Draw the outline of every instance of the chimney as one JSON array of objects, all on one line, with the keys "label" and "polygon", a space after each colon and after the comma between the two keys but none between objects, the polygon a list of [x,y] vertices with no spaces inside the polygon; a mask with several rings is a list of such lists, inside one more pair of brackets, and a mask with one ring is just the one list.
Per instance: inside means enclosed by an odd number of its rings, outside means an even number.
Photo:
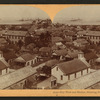
[{"label": "chimney", "polygon": [[80,60],[85,59],[84,57],[84,53],[81,51],[79,51],[78,55],[78,59],[82,59]]}]

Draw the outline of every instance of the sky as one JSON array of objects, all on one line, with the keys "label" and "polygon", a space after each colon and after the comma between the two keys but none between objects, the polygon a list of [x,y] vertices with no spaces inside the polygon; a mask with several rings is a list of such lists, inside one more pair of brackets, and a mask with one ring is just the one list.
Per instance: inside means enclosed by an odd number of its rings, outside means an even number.
[{"label": "sky", "polygon": [[86,6],[82,5],[80,6],[74,6],[66,8],[58,12],[54,18],[53,22],[55,23],[60,22],[60,23],[73,24],[100,24],[100,5],[84,5]]},{"label": "sky", "polygon": [[29,6],[22,6],[10,5],[8,6],[0,6],[0,19],[3,20],[14,20],[25,19],[30,18],[35,19],[40,18],[41,19],[45,19],[49,18],[48,14],[41,10],[41,9]]}]

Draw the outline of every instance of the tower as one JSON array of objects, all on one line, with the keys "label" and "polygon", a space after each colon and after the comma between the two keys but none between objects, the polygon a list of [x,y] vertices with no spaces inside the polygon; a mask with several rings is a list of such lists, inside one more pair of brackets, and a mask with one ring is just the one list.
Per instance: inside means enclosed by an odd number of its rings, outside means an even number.
[{"label": "tower", "polygon": [[78,54],[78,59],[85,59],[84,56],[84,54],[81,50]]}]

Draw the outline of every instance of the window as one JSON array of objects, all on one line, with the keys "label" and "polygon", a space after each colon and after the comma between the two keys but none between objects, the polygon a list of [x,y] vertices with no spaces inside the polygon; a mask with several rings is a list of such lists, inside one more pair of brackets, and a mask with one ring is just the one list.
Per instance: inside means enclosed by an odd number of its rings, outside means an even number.
[{"label": "window", "polygon": [[12,39],[14,39],[14,36],[12,36]]},{"label": "window", "polygon": [[20,39],[20,37],[17,38]]},{"label": "window", "polygon": [[36,60],[37,59],[34,59],[34,63],[37,63]]},{"label": "window", "polygon": [[54,85],[56,85],[56,80],[52,81],[54,82]]},{"label": "window", "polygon": [[34,64],[32,60],[31,62],[32,66]]},{"label": "window", "polygon": [[56,85],[56,80],[52,81],[51,82],[51,87]]},{"label": "window", "polygon": [[68,80],[70,80],[70,75],[68,75]]},{"label": "window", "polygon": [[98,44],[97,40],[96,43],[97,44]]},{"label": "window", "polygon": [[20,86],[23,86],[23,83],[20,83]]},{"label": "window", "polygon": [[88,72],[88,67],[87,69],[87,74]]},{"label": "window", "polygon": [[75,74],[75,79],[76,77],[76,72]]},{"label": "window", "polygon": [[17,41],[15,41],[15,44],[17,44]]},{"label": "window", "polygon": [[58,67],[56,67],[56,71],[58,71]]},{"label": "window", "polygon": [[83,69],[81,72],[81,75],[83,75]]},{"label": "window", "polygon": [[63,75],[61,75],[61,80],[63,80]]},{"label": "window", "polygon": [[12,42],[11,40],[12,44],[14,44],[13,40]]},{"label": "window", "polygon": [[8,71],[8,69],[6,69],[6,74]]},{"label": "window", "polygon": [[27,65],[29,65],[29,62],[27,62]]},{"label": "window", "polygon": [[17,36],[15,36],[15,39],[17,39]]}]

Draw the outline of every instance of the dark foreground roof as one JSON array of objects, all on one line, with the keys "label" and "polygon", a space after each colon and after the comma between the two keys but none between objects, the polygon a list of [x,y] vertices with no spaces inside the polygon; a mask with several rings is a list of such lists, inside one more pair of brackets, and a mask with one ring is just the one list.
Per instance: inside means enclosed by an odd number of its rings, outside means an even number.
[{"label": "dark foreground roof", "polygon": [[28,61],[33,59],[38,55],[34,54],[36,55],[32,55],[28,53],[21,55],[21,57],[26,61]]},{"label": "dark foreground roof", "polygon": [[2,60],[0,60],[0,70],[1,70],[5,69],[9,67],[9,65],[6,61]]},{"label": "dark foreground roof", "polygon": [[39,66],[32,68],[31,66],[27,66],[27,67],[22,68],[15,71],[11,73],[1,76],[0,77],[0,89],[5,89],[9,87],[10,86],[14,85],[14,84],[23,80],[36,73],[36,69],[40,67]]}]

